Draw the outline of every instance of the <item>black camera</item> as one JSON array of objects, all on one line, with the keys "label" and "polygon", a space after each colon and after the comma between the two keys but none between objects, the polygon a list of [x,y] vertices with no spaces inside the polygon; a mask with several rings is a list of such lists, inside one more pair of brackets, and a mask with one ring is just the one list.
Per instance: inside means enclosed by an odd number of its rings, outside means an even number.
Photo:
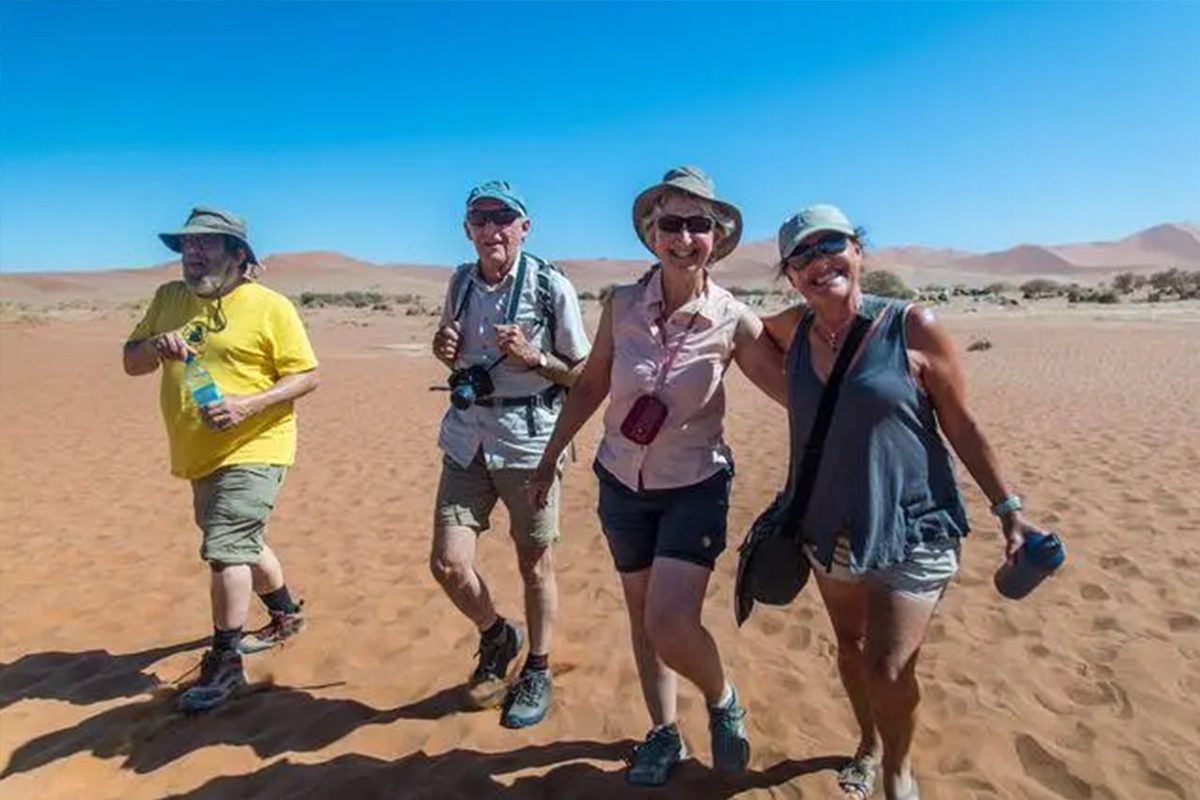
[{"label": "black camera", "polygon": [[449,378],[452,405],[459,409],[467,409],[477,401],[490,396],[494,390],[494,383],[488,368],[478,365],[453,371]]}]

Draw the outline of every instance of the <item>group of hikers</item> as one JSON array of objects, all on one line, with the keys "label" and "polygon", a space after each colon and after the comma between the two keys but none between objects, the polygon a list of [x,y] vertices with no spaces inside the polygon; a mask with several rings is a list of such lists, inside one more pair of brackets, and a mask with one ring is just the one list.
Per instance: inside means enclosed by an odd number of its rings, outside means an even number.
[{"label": "group of hikers", "polygon": [[[635,663],[651,727],[630,757],[626,776],[631,785],[660,786],[690,753],[677,723],[678,675],[701,691],[708,709],[713,768],[734,773],[747,770],[750,754],[746,708],[701,613],[712,571],[725,546],[735,459],[723,435],[726,370],[734,361],[754,385],[787,410],[793,461],[802,457],[828,382],[840,385],[808,504],[795,530],[799,558],[808,560],[836,636],[838,669],[861,733],[857,749],[836,774],[846,796],[866,799],[880,784],[888,800],[919,798],[910,758],[919,696],[914,667],[935,609],[957,569],[968,522],[945,437],[992,505],[1010,559],[1031,530],[965,397],[963,370],[952,338],[926,308],[863,293],[864,234],[834,205],[810,205],[787,217],[778,231],[779,271],[805,302],[763,319],[714,280],[742,236],[742,214],[700,169],[679,166],[636,196],[632,210],[634,232],[656,260],[644,276],[609,293],[590,342],[575,289],[559,268],[524,249],[532,221],[525,200],[508,181],[486,181],[468,192],[462,225],[477,257],[451,273],[431,353],[448,367],[451,393],[437,442],[443,455],[433,517],[430,570],[449,598],[480,632],[477,659],[467,684],[471,704],[501,707],[500,724],[515,729],[540,723],[552,706],[551,638],[559,612],[554,562],[564,452],[583,426],[608,401],[593,469],[599,486],[598,517],[624,591]],[[277,646],[305,629],[305,611],[290,591],[264,530],[298,443],[294,402],[319,386],[318,363],[299,314],[289,300],[258,282],[262,269],[241,218],[219,209],[198,206],[181,229],[159,236],[182,259],[182,280],[163,284],[124,346],[124,367],[131,376],[162,370],[160,397],[174,475],[191,481],[203,560],[210,566],[213,636],[197,680],[177,697],[180,711],[197,712],[220,706],[245,686],[243,656]],[[524,591],[524,623],[500,614],[477,561],[477,543],[499,501],[505,505]],[[203,363],[222,392],[218,401],[198,407],[184,378],[193,361]],[[270,615],[264,628],[245,631],[253,592]]]}]

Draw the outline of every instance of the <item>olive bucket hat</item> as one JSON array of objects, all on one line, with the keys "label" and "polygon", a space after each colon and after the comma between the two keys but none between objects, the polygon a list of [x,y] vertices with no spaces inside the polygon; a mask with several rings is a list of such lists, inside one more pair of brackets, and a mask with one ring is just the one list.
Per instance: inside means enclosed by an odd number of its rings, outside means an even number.
[{"label": "olive bucket hat", "polygon": [[726,230],[725,235],[716,241],[710,262],[717,262],[731,253],[740,241],[743,226],[741,212],[735,205],[717,198],[713,180],[699,168],[688,166],[674,167],[666,173],[661,182],[641,192],[634,201],[632,215],[634,227],[639,238],[648,249],[653,250],[642,224],[664,192],[677,191],[710,202],[722,215],[733,220],[732,230]]},{"label": "olive bucket hat", "polygon": [[180,237],[187,235],[206,234],[220,234],[230,236],[238,240],[247,252],[247,262],[258,267],[259,262],[248,239],[246,223],[243,219],[231,213],[216,208],[205,206],[194,207],[182,228],[175,231],[158,234],[160,239],[172,252],[181,252]]}]

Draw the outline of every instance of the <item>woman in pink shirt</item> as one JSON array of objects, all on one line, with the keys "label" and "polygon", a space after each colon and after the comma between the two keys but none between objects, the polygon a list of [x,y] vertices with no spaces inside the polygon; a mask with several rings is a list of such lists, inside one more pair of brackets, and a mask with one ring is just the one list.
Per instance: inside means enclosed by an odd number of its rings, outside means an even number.
[{"label": "woman in pink shirt", "polygon": [[710,267],[735,249],[741,234],[741,214],[734,205],[717,199],[712,180],[697,168],[679,167],[637,197],[632,213],[636,233],[660,261],[639,282],[615,288],[604,308],[592,353],[568,398],[529,489],[539,505],[553,481],[564,448],[606,399],[610,398],[594,469],[600,481],[599,516],[624,589],[638,671],[653,728],[636,750],[626,777],[634,785],[661,785],[688,753],[676,724],[677,672],[700,688],[709,709],[714,766],[724,771],[744,771],[750,758],[743,705],[727,679],[715,641],[701,623],[701,611],[711,571],[724,546],[733,460],[723,436],[724,397],[723,378],[732,359],[753,382],[782,404],[782,353],[766,334],[758,317],[708,276]]}]

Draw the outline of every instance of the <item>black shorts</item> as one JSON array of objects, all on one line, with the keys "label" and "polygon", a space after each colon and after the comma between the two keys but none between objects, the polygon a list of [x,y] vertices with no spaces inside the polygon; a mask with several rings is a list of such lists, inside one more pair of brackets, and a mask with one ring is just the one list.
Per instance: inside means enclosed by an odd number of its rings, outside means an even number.
[{"label": "black shorts", "polygon": [[634,491],[628,488],[596,461],[593,467],[599,479],[598,514],[618,573],[631,573],[648,569],[656,557],[679,559],[711,569],[726,546],[727,522],[733,468],[722,468],[712,476],[698,483],[678,488]]}]

